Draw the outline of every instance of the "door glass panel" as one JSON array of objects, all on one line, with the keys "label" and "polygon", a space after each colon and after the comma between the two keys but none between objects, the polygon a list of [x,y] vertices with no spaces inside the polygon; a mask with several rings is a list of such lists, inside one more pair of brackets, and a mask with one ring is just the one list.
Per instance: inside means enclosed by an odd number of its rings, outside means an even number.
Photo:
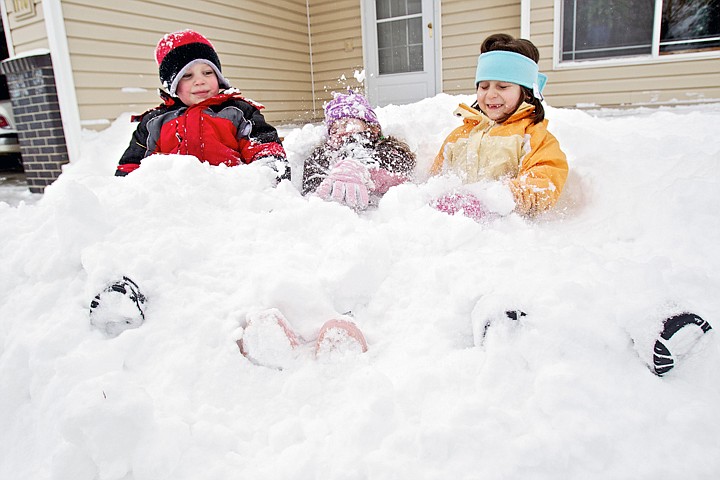
[{"label": "door glass panel", "polygon": [[419,71],[424,71],[423,58],[423,37],[422,10],[420,0],[376,0],[377,30],[379,69],[379,75]]},{"label": "door glass panel", "polygon": [[378,44],[378,48],[381,50],[392,47],[392,23],[378,23],[377,26]]},{"label": "door glass panel", "polygon": [[376,1],[376,16],[378,20],[385,19],[390,17],[390,3],[386,1]]},{"label": "door glass panel", "polygon": [[393,47],[399,47],[408,45],[408,35],[407,20],[400,20],[396,21],[389,22],[392,31],[391,40]]},{"label": "door glass panel", "polygon": [[408,45],[422,45],[422,36],[423,32],[422,27],[422,17],[417,17],[408,20]]},{"label": "door glass panel", "polygon": [[422,13],[422,7],[421,0],[407,0],[407,13],[410,14],[417,14]]},{"label": "door glass panel", "polygon": [[423,71],[423,64],[422,45],[418,46],[410,46],[408,50],[409,54],[409,71]]},{"label": "door glass panel", "polygon": [[407,14],[407,4],[406,0],[390,0],[390,16],[393,17],[403,16]]}]

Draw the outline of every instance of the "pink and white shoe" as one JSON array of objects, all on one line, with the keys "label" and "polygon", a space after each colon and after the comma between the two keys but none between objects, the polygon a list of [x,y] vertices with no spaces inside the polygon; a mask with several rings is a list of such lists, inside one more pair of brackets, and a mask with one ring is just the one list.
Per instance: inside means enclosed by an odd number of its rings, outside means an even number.
[{"label": "pink and white shoe", "polygon": [[321,328],[315,346],[315,353],[316,357],[334,357],[339,354],[354,353],[358,354],[366,352],[368,348],[364,335],[354,323],[348,320],[334,319],[326,322]]},{"label": "pink and white shoe", "polygon": [[249,313],[246,318],[246,325],[242,338],[237,341],[241,353],[253,363],[258,365],[280,369],[286,368],[293,363],[296,357],[296,349],[301,343],[299,338],[281,312],[277,309],[270,309],[257,312]]}]

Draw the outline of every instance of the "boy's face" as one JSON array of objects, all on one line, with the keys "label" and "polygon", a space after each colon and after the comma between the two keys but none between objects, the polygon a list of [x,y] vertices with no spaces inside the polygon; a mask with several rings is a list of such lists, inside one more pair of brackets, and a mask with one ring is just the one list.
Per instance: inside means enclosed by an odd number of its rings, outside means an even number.
[{"label": "boy's face", "polygon": [[205,63],[196,63],[189,68],[181,78],[177,85],[176,92],[177,96],[185,105],[189,106],[194,105],[214,96],[219,93],[219,83],[216,75],[213,69]]},{"label": "boy's face", "polygon": [[477,94],[477,101],[480,108],[490,119],[501,122],[505,120],[516,111],[519,106],[523,96],[521,87],[513,83],[497,81],[482,81],[478,83]]}]

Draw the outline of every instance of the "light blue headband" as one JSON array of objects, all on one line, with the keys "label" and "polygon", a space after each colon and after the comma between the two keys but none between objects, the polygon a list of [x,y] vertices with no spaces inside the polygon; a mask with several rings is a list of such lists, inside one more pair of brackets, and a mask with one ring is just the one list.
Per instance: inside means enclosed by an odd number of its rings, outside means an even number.
[{"label": "light blue headband", "polygon": [[526,87],[532,90],[537,98],[542,99],[541,93],[547,81],[547,76],[538,72],[538,65],[531,59],[523,55],[507,51],[495,50],[479,55],[475,79],[476,85],[481,81],[492,80],[513,83]]}]

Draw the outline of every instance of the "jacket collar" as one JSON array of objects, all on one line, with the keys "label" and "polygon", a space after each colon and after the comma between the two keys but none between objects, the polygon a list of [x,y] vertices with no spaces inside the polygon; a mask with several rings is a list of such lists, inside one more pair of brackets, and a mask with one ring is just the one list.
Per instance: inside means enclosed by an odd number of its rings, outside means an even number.
[{"label": "jacket collar", "polygon": [[[493,127],[496,123],[479,110],[469,106],[465,103],[461,103],[454,112],[454,115],[463,118],[464,121],[482,126],[488,125]],[[518,109],[506,122],[516,121],[530,116],[534,110],[534,106],[527,103],[523,102]]]}]

